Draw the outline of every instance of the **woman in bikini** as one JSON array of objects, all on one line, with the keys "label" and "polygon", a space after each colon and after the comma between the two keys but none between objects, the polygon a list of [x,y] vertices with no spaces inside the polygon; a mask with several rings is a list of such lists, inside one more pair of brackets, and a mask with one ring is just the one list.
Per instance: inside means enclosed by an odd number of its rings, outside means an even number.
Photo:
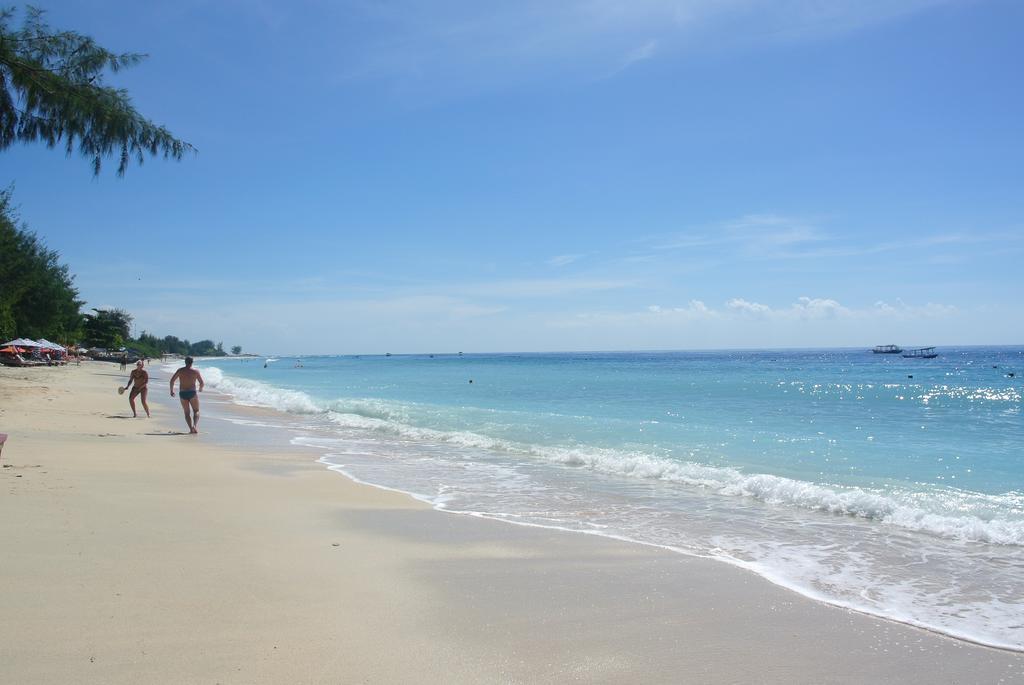
[{"label": "woman in bikini", "polygon": [[135,398],[141,395],[141,402],[148,419],[150,412],[147,401],[148,387],[148,374],[144,369],[144,363],[141,359],[136,362],[136,367],[131,373],[128,383],[125,387],[125,391],[134,384],[129,395],[129,401],[134,417],[137,417]]}]

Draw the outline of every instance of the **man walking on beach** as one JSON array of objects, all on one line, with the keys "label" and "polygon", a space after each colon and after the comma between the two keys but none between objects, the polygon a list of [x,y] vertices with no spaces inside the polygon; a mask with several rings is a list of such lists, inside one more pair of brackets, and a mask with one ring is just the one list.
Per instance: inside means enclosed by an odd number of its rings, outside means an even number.
[{"label": "man walking on beach", "polygon": [[129,401],[134,417],[137,417],[135,400],[136,396],[141,395],[141,402],[148,418],[150,414],[147,401],[148,387],[148,373],[143,369],[144,361],[139,359],[136,363],[136,367],[131,373],[128,383],[124,389],[127,390],[134,383],[129,396]]},{"label": "man walking on beach", "polygon": [[[179,397],[186,421],[192,435],[198,433],[199,403],[197,392],[204,389],[204,381],[198,370],[192,368],[194,359],[190,356],[185,356],[185,367],[178,369],[170,379],[170,396],[175,397],[174,386],[175,381],[179,380]],[[198,381],[198,391],[195,385]]]}]

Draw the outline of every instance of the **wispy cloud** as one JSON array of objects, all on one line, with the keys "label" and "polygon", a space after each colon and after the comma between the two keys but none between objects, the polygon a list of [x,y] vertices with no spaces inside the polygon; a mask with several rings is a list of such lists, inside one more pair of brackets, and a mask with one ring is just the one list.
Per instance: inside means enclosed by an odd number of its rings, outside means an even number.
[{"label": "wispy cloud", "polygon": [[387,3],[353,2],[335,10],[339,22],[373,27],[346,58],[342,71],[349,77],[386,77],[436,82],[438,76],[451,80],[482,79],[501,83],[500,75],[575,71],[590,75],[618,73],[639,62],[661,55],[708,46],[720,49],[724,37],[729,45],[810,39],[863,29],[955,0],[833,0],[824,3],[811,0],[571,0],[555,3],[544,0],[529,0],[501,5],[463,1],[398,0]]},{"label": "wispy cloud", "polygon": [[492,281],[454,286],[457,291],[485,297],[515,298],[520,297],[526,298],[546,297],[576,293],[606,291],[626,288],[636,285],[634,281],[626,280],[608,279],[565,278],[563,279],[524,279]]},{"label": "wispy cloud", "polygon": [[659,41],[655,39],[649,39],[641,45],[631,50],[626,54],[621,63],[610,72],[607,76],[614,76],[624,71],[637,63],[653,58],[659,45]]},{"label": "wispy cloud", "polygon": [[[903,252],[915,254],[947,248],[962,248],[987,244],[1018,245],[1024,241],[1024,234],[995,231],[949,232],[930,234],[926,228],[916,227],[903,232],[894,232],[884,240],[871,240],[869,231],[827,231],[822,225],[830,222],[817,219],[771,213],[751,213],[708,225],[694,227],[675,234],[652,237],[647,240],[651,253],[631,256],[635,260],[649,260],[659,253],[685,251],[706,255],[756,261],[773,260],[804,260],[846,258]],[[940,261],[963,260],[964,254],[929,255],[927,259]]]},{"label": "wispy cloud", "polygon": [[567,254],[555,256],[547,260],[547,264],[554,267],[559,267],[568,265],[579,260],[584,255],[580,254]]},{"label": "wispy cloud", "polygon": [[660,251],[715,247],[726,248],[760,258],[776,256],[783,250],[814,243],[826,242],[831,238],[809,221],[802,218],[769,213],[756,213],[685,231],[665,238],[654,239],[652,248]]}]

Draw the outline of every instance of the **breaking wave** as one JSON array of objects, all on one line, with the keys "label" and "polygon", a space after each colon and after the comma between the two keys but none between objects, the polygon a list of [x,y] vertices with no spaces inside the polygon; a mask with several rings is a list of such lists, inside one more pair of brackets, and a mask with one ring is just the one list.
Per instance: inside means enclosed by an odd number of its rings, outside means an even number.
[{"label": "breaking wave", "polygon": [[944,538],[1001,545],[1024,545],[1024,493],[1013,492],[991,495],[948,487],[911,490],[897,487],[870,489],[832,484],[820,484],[763,473],[748,474],[736,468],[713,466],[677,458],[668,458],[641,452],[581,445],[571,446],[542,445],[492,437],[471,431],[445,430],[414,425],[412,417],[427,414],[427,407],[380,400],[358,399],[315,400],[302,391],[279,388],[262,382],[226,376],[217,367],[203,368],[208,385],[231,396],[239,404],[268,407],[293,414],[321,416],[339,429],[391,439],[448,444],[458,448],[495,451],[569,467],[583,468],[607,475],[663,481],[699,488],[723,496],[752,498],[772,505],[793,507],[833,515],[855,517]]}]

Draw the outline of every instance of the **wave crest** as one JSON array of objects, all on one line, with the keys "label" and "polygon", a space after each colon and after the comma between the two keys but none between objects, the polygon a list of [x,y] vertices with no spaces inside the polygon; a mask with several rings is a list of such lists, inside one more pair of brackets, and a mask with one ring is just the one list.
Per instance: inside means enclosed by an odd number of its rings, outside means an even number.
[{"label": "wave crest", "polygon": [[953,539],[1004,545],[1024,545],[1024,520],[1000,518],[1006,510],[1019,511],[1024,500],[1023,494],[988,495],[949,488],[932,492],[924,499],[919,491],[892,489],[887,490],[818,484],[765,473],[747,474],[736,468],[714,466],[688,461],[679,461],[642,452],[587,446],[561,447],[518,442],[467,431],[449,431],[412,425],[413,406],[380,400],[344,398],[320,403],[303,392],[275,387],[262,382],[225,376],[219,368],[207,367],[202,370],[209,385],[232,396],[240,404],[263,406],[295,414],[322,414],[339,428],[407,440],[448,444],[458,448],[504,452],[570,467],[585,468],[607,475],[662,481],[703,488],[722,496],[747,497],[770,504],[873,520],[883,524]]}]

